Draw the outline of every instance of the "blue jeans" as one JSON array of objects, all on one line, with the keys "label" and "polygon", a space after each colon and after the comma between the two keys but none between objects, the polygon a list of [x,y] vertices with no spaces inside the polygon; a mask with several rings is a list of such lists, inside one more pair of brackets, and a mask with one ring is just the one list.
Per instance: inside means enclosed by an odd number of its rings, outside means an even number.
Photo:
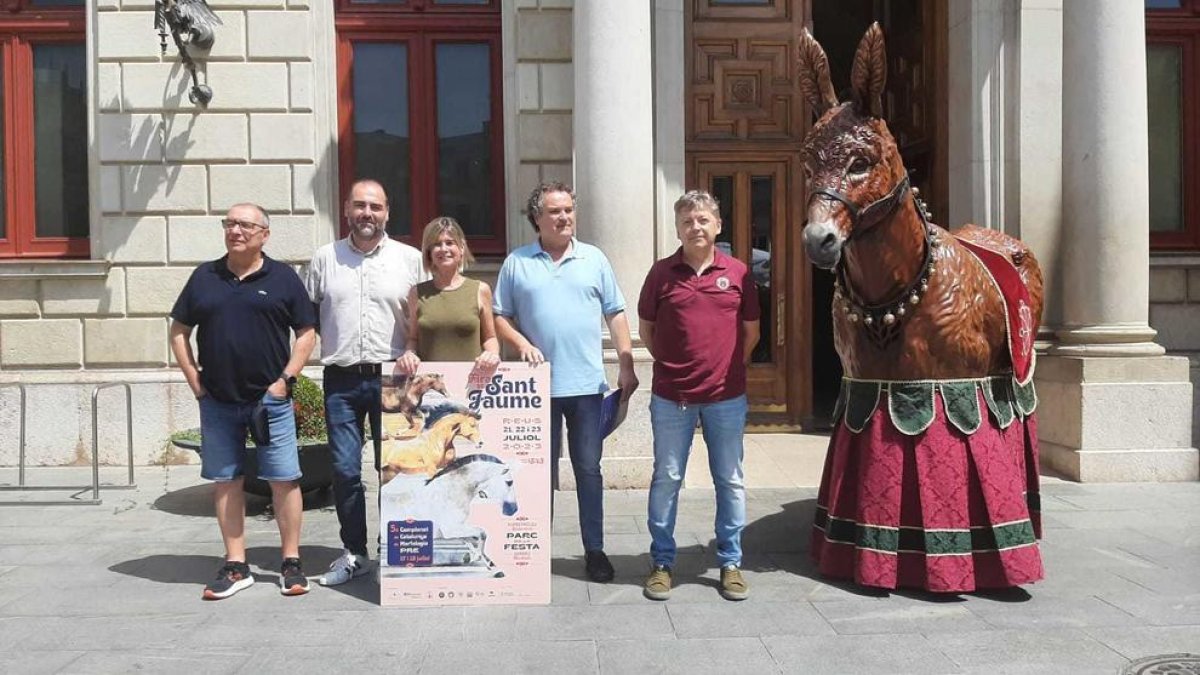
[{"label": "blue jeans", "polygon": [[676,543],[674,537],[679,492],[684,478],[697,420],[699,418],[708,452],[709,464],[714,484],[717,506],[715,522],[717,557],[721,566],[741,563],[741,533],[745,525],[745,494],[743,482],[743,439],[748,405],[745,395],[714,403],[681,405],[653,394],[650,406],[655,462],[648,509],[648,528],[652,538],[651,553],[655,565],[673,566],[676,554]]},{"label": "blue jeans", "polygon": [[600,432],[600,422],[602,394],[551,398],[551,469],[552,489],[557,490],[559,485],[559,472],[558,467],[562,444],[562,421],[566,421],[569,453],[575,478],[582,540],[585,551],[599,551],[603,549],[603,483],[601,471],[602,439]]},{"label": "blue jeans", "polygon": [[381,381],[379,375],[363,375],[326,368],[324,372],[324,392],[325,414],[332,458],[335,506],[340,526],[340,537],[345,548],[358,555],[367,555],[367,533],[365,495],[361,475],[364,440],[362,431],[364,419],[369,420],[374,441],[374,460],[377,471],[379,466],[381,417]]},{"label": "blue jeans", "polygon": [[[245,458],[248,423],[257,403],[224,403],[206,395],[199,400],[201,427],[201,476],[206,479],[221,482],[231,481],[243,475]],[[266,392],[262,400],[267,412],[271,445],[256,448],[259,478],[266,481],[283,482],[298,480],[301,476],[299,462],[294,412],[290,398],[280,399]]]}]

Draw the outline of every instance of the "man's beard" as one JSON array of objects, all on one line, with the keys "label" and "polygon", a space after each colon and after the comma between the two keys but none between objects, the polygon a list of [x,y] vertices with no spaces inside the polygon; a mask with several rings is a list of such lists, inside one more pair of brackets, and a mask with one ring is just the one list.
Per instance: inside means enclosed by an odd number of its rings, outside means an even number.
[{"label": "man's beard", "polygon": [[369,240],[375,238],[383,229],[383,225],[372,222],[360,222],[351,224],[352,231],[356,233],[360,238]]}]

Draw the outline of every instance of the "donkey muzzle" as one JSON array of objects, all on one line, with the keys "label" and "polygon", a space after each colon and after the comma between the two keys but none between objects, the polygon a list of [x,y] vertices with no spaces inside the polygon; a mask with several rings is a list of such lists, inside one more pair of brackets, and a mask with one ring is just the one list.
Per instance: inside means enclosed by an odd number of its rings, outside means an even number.
[{"label": "donkey muzzle", "polygon": [[822,269],[831,270],[836,266],[840,258],[844,240],[836,224],[826,221],[810,222],[804,227],[802,235],[806,252],[813,264]]}]

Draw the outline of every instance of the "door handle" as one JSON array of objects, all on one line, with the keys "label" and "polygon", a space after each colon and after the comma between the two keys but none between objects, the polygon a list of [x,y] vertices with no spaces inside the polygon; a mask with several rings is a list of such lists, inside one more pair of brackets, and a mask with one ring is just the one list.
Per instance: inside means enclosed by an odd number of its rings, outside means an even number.
[{"label": "door handle", "polygon": [[778,347],[784,347],[786,343],[785,318],[785,299],[782,292],[777,295],[776,320],[776,332],[777,334],[776,343]]}]

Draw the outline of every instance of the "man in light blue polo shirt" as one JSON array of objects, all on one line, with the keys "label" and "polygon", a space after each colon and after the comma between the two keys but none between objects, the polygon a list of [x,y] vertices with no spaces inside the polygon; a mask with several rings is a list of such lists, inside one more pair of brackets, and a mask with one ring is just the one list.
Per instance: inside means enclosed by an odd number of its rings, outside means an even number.
[{"label": "man in light blue polo shirt", "polygon": [[575,476],[581,529],[588,578],[598,582],[609,582],[615,573],[603,549],[603,484],[600,465],[602,446],[600,419],[603,394],[608,388],[602,357],[601,314],[606,321],[619,359],[618,385],[626,398],[639,386],[633,366],[631,341],[624,300],[607,257],[596,247],[575,240],[575,195],[569,186],[556,182],[540,184],[530,195],[527,205],[527,216],[538,235],[538,241],[510,252],[500,271],[494,295],[493,306],[499,336],[519,352],[523,360],[535,365],[548,360],[552,366],[551,406],[552,486],[558,488],[558,465],[562,444],[562,422],[566,421],[569,452]]}]

